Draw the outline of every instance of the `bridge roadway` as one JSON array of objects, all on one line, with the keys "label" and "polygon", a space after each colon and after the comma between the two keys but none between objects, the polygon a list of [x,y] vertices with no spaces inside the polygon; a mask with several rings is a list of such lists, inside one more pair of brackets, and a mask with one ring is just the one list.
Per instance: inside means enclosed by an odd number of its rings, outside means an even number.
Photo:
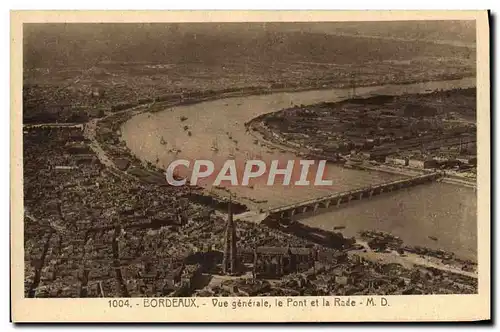
[{"label": "bridge roadway", "polygon": [[399,180],[353,190],[337,193],[322,197],[270,209],[266,211],[266,215],[272,218],[277,218],[292,217],[297,214],[309,212],[316,212],[320,207],[327,208],[334,205],[338,207],[343,203],[348,203],[352,200],[359,200],[381,194],[384,192],[388,192],[429,182],[434,181],[444,176],[444,172],[436,172],[432,173],[426,174]]}]

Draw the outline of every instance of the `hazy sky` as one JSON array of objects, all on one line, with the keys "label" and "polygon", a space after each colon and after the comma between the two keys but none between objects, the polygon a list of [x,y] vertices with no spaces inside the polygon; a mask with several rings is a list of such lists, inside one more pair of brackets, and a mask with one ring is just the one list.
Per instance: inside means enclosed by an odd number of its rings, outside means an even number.
[{"label": "hazy sky", "polygon": [[[400,53],[410,54],[414,51],[415,56],[450,56],[464,51],[450,46],[475,46],[475,21],[392,21],[385,22],[254,23],[140,23],[110,24],[106,23],[40,24],[24,24],[24,62],[26,67],[97,63],[101,61],[154,61],[162,59],[169,61],[193,61],[220,62],[226,59],[251,58],[257,61],[268,61],[272,58],[283,62],[283,56],[299,55],[303,53],[303,60],[314,61],[321,60],[321,55],[337,54],[346,57],[361,52],[381,52],[379,59],[392,59],[391,54]],[[437,48],[435,43],[448,45]],[[332,61],[339,61],[332,56]]]}]

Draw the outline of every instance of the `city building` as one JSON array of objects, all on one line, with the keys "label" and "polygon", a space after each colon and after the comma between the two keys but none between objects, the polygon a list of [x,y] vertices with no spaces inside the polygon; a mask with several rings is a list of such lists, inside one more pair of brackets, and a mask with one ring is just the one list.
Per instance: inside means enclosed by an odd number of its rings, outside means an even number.
[{"label": "city building", "polygon": [[397,157],[389,156],[391,157],[386,157],[385,162],[389,164],[404,166],[409,166],[409,162],[408,158]]},{"label": "city building", "polygon": [[259,277],[277,278],[286,274],[302,272],[306,271],[314,267],[316,256],[316,250],[309,248],[274,247],[257,247],[254,251],[254,265],[253,270],[254,276]]},{"label": "city building", "polygon": [[439,163],[435,160],[431,158],[413,158],[409,160],[409,166],[415,168],[417,168],[426,169],[439,167],[438,166]]}]

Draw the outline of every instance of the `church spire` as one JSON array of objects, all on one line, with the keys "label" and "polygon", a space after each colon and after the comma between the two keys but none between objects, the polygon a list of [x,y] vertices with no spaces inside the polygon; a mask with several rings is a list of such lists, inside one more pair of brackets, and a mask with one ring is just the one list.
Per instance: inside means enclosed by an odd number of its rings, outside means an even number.
[{"label": "church spire", "polygon": [[232,274],[236,273],[237,267],[237,258],[236,229],[234,224],[232,208],[232,198],[230,193],[228,208],[228,216],[225,233],[224,253],[223,260],[223,266],[222,266],[224,274]]}]

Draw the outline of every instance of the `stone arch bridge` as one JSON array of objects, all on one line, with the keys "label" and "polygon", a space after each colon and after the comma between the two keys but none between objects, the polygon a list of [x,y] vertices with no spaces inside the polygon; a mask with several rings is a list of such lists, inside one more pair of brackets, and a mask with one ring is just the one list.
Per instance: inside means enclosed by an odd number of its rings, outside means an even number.
[{"label": "stone arch bridge", "polygon": [[375,185],[329,195],[279,207],[270,209],[265,211],[267,216],[271,218],[280,218],[293,217],[294,215],[312,212],[317,212],[320,208],[339,207],[343,204],[348,203],[353,200],[360,200],[373,197],[375,195],[379,195],[385,192],[389,192],[417,185],[434,181],[444,176],[444,172],[434,172],[436,173],[431,173]]}]

